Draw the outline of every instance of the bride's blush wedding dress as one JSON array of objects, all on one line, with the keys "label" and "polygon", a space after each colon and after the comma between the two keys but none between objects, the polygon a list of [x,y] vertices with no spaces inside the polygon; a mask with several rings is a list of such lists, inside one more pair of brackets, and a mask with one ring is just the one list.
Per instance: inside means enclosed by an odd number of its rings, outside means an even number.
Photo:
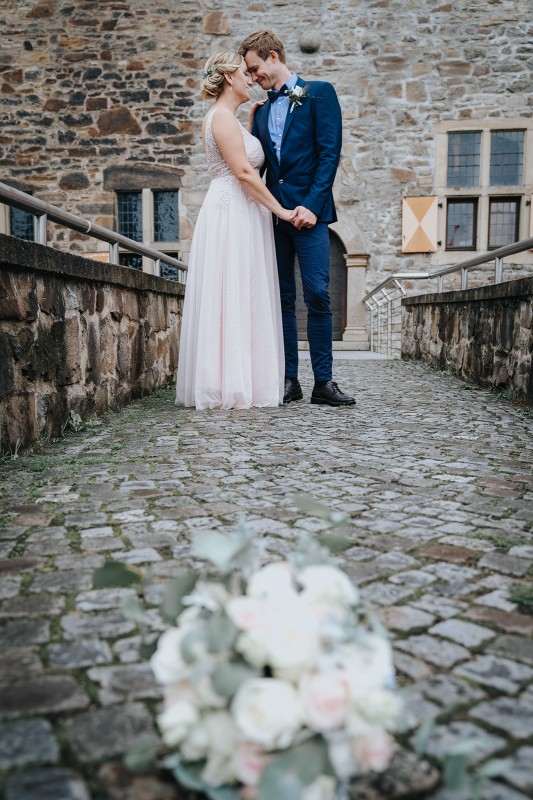
[{"label": "bride's blush wedding dress", "polygon": [[[217,109],[213,108],[207,115],[205,129],[205,146],[208,170],[212,180],[198,217],[192,241],[182,320],[177,380],[176,403],[203,409],[245,409],[254,406],[276,406],[282,402],[284,382],[284,353],[279,291],[271,212],[248,196],[225,162],[212,134],[211,121]],[[241,126],[247,159],[258,171],[265,159],[261,143]]]}]

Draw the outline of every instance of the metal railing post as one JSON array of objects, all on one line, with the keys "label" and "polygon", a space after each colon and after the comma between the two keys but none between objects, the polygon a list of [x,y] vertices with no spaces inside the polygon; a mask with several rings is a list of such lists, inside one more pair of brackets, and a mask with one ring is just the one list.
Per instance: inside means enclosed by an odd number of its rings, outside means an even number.
[{"label": "metal railing post", "polygon": [[35,239],[37,243],[41,244],[46,246],[47,242],[47,216],[44,212],[44,214],[36,215],[34,219],[35,219],[34,228]]},{"label": "metal railing post", "polygon": [[468,281],[468,269],[462,268],[461,271],[461,287],[462,291],[467,289]]},{"label": "metal railing post", "polygon": [[503,278],[503,257],[495,257],[495,284],[502,282]]},{"label": "metal railing post", "polygon": [[109,245],[109,253],[110,263],[117,265],[119,264],[119,248],[118,243],[112,241]]},{"label": "metal railing post", "polygon": [[154,273],[155,275],[160,277],[161,275],[161,269],[160,267],[161,263],[160,259],[154,259]]}]

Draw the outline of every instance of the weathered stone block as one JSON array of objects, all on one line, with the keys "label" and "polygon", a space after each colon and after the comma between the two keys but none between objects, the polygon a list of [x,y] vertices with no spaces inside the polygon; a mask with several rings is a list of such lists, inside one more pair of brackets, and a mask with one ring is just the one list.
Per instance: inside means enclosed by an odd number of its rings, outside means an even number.
[{"label": "weathered stone block", "polygon": [[214,11],[205,15],[203,19],[203,27],[204,33],[216,35],[221,35],[225,36],[231,34],[231,26],[224,12],[220,11]]},{"label": "weathered stone block", "polygon": [[37,303],[35,277],[30,273],[15,274],[2,269],[0,273],[0,319],[31,322],[36,319],[37,311]]},{"label": "weathered stone block", "polygon": [[123,106],[116,106],[111,109],[102,113],[98,118],[97,123],[98,128],[101,135],[123,134],[138,135],[141,133],[141,128],[129,109]]}]

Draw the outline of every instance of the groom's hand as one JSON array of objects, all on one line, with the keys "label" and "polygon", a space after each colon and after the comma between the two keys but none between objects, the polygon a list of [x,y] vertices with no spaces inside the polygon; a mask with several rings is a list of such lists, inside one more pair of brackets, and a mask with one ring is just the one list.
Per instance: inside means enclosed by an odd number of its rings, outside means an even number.
[{"label": "groom's hand", "polygon": [[317,216],[313,212],[306,208],[302,206],[297,206],[295,209],[296,215],[293,221],[293,225],[298,229],[305,228],[312,228],[316,224],[317,220]]}]

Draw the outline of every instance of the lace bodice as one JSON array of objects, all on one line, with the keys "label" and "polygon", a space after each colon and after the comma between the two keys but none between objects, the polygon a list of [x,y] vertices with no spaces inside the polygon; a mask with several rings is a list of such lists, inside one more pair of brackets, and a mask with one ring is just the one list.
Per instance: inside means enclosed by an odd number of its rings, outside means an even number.
[{"label": "lace bodice", "polygon": [[[232,176],[232,172],[226,163],[218,146],[213,136],[211,128],[212,118],[217,109],[213,108],[209,112],[206,119],[205,134],[205,147],[208,171],[212,179],[227,176]],[[239,122],[242,133],[247,158],[253,168],[258,169],[261,167],[264,161],[264,153],[261,145],[258,139],[250,134]]]}]

